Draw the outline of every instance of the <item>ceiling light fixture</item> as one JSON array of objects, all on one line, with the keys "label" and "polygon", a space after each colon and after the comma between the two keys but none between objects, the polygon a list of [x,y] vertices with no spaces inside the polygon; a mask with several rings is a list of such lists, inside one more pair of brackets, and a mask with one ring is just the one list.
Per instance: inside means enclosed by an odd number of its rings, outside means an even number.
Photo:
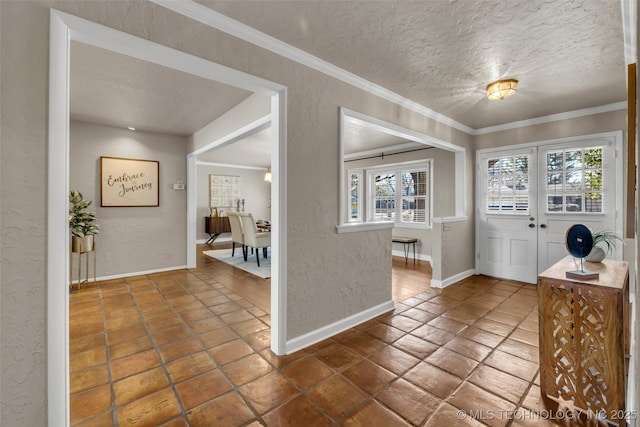
[{"label": "ceiling light fixture", "polygon": [[128,126],[127,128],[132,131],[135,131],[136,129],[136,128],[132,126]]},{"label": "ceiling light fixture", "polygon": [[518,80],[512,79],[506,79],[504,80],[499,80],[488,84],[486,89],[487,97],[491,100],[502,100],[516,93],[517,90]]},{"label": "ceiling light fixture", "polygon": [[266,172],[264,177],[264,181],[269,182],[273,181],[272,180],[272,177],[271,168],[269,167]]}]

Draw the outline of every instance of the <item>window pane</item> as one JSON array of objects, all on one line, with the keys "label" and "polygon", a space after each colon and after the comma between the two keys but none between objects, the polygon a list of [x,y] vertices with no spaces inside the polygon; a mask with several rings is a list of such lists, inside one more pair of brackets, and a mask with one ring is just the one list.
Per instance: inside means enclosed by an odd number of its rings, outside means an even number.
[{"label": "window pane", "polygon": [[547,170],[550,171],[555,171],[562,170],[563,168],[563,154],[560,152],[556,153],[548,153],[547,156]]},{"label": "window pane", "polygon": [[589,192],[585,194],[585,212],[592,212],[597,213],[602,212],[602,193]]},{"label": "window pane", "polygon": [[546,188],[548,212],[602,212],[602,196],[603,184],[602,161],[603,147],[594,147],[586,149],[578,149],[547,153],[547,184]]},{"label": "window pane", "polygon": [[581,196],[573,195],[567,195],[566,198],[566,205],[565,207],[567,212],[582,212],[582,198]]},{"label": "window pane", "polygon": [[586,149],[584,159],[586,169],[587,168],[602,168],[602,147]]},{"label": "window pane", "polygon": [[527,212],[529,208],[529,171],[528,169],[529,157],[525,155],[526,156],[506,157],[495,159],[489,159],[487,162],[487,211],[496,212],[515,213],[513,212],[523,213]]},{"label": "window pane", "polygon": [[575,151],[567,151],[565,159],[566,170],[581,169],[582,167],[582,152],[580,149]]},{"label": "window pane", "polygon": [[380,220],[393,220],[395,208],[395,174],[381,174],[374,177],[375,195],[374,218]]},{"label": "window pane", "polygon": [[598,190],[598,191],[602,189],[602,170],[596,170],[592,171],[585,171],[585,189],[588,190]]},{"label": "window pane", "polygon": [[397,221],[408,223],[426,223],[427,214],[426,203],[427,190],[428,186],[427,177],[427,171],[423,170],[411,170],[400,173],[402,183],[401,202],[400,211],[396,220]]},{"label": "window pane", "polygon": [[362,209],[361,205],[362,183],[363,171],[358,171],[356,172],[352,172],[350,173],[349,216],[349,220],[353,222],[362,221]]},{"label": "window pane", "polygon": [[575,172],[566,172],[566,191],[577,192],[582,191],[582,171]]},{"label": "window pane", "polygon": [[547,201],[548,199],[548,206],[547,208],[549,212],[561,212],[563,207],[562,196],[548,196]]},{"label": "window pane", "polygon": [[428,225],[430,221],[430,207],[431,201],[429,192],[430,188],[428,165],[424,165],[417,169],[401,169],[392,172],[388,171],[368,174],[372,184],[372,193],[371,211],[372,219],[389,221],[424,224]]}]

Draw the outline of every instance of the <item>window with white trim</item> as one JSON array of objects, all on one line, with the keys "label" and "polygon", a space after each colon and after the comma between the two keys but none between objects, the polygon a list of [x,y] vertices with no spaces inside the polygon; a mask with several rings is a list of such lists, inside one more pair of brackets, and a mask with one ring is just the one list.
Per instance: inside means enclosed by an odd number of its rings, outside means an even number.
[{"label": "window with white trim", "polygon": [[348,220],[348,222],[362,222],[362,204],[363,180],[363,170],[348,170],[349,188]]},{"label": "window with white trim", "polygon": [[576,148],[568,150],[550,151],[546,153],[547,178],[546,183],[546,212],[551,213],[603,213],[602,199],[603,185],[603,147],[591,147],[589,148]]},{"label": "window with white trim", "polygon": [[418,164],[404,165],[400,164],[390,168],[371,170],[367,172],[369,185],[368,186],[367,197],[369,216],[369,221],[392,221],[399,224],[409,224],[431,226],[431,173],[430,162]]},{"label": "window with white trim", "polygon": [[528,214],[529,210],[529,155],[519,155],[515,156],[499,157],[487,159],[487,187],[486,212],[491,213],[517,213]]}]

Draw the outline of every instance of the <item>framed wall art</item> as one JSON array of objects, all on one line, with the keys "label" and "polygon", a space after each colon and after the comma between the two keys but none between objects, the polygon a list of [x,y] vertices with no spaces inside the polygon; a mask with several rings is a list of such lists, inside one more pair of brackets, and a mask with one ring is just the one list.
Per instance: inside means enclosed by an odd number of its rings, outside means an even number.
[{"label": "framed wall art", "polygon": [[231,207],[236,206],[237,201],[241,198],[241,176],[219,175],[209,174],[210,182],[210,207]]},{"label": "framed wall art", "polygon": [[159,207],[159,161],[124,158],[120,158],[100,156],[101,202],[101,207]]}]

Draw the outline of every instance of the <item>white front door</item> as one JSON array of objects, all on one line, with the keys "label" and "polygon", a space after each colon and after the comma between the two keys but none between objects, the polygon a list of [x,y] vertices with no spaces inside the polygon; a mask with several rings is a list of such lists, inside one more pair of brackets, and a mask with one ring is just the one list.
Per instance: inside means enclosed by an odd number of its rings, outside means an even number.
[{"label": "white front door", "polygon": [[[605,143],[601,140],[591,140],[539,147],[538,185],[540,189],[539,194],[538,272],[542,272],[567,254],[565,243],[567,229],[575,224],[583,224],[591,230],[616,230],[616,202],[615,151],[612,143]],[[621,252],[607,255],[612,258],[620,258]]]},{"label": "white front door", "polygon": [[500,277],[527,282],[533,279],[535,281],[537,265],[534,261],[537,248],[537,218],[533,215],[537,210],[535,192],[535,186],[530,185],[532,178],[535,174],[537,158],[535,147],[501,152],[495,152],[479,156],[479,179],[483,182],[481,194],[478,198],[479,228],[479,257],[480,273],[496,277]]},{"label": "white front door", "polygon": [[[575,224],[583,224],[592,230],[616,230],[622,236],[621,224],[617,224],[615,212],[619,201],[616,196],[616,188],[621,185],[622,167],[616,165],[614,138],[598,137],[503,151],[478,152],[478,169],[477,197],[478,227],[478,273],[536,284],[537,275],[566,255],[565,238],[567,229]],[[620,259],[622,251],[618,251],[608,256]]]}]

